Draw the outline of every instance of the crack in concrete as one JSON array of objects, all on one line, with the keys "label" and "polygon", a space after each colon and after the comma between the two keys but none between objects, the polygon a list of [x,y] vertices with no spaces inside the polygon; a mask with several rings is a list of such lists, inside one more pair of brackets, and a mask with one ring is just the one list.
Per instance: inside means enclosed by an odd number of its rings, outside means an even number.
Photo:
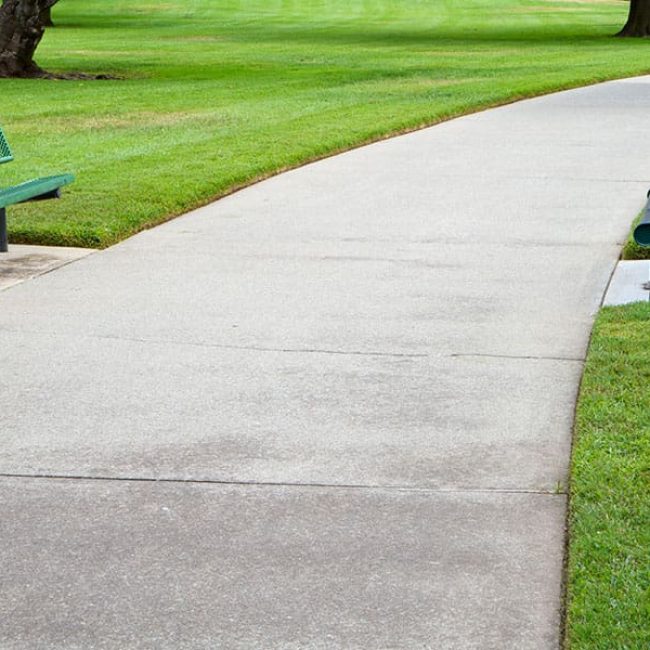
[{"label": "crack in concrete", "polygon": [[[279,348],[259,346],[235,345],[194,341],[180,341],[172,339],[154,339],[93,334],[82,336],[87,339],[117,341],[158,345],[172,345],[219,349],[275,353],[308,354],[404,358],[425,359],[435,355],[428,353],[393,352],[370,350],[342,350],[311,348]],[[440,353],[434,356],[452,358],[486,358],[520,360],[542,360],[585,363],[586,359],[582,357],[548,356],[534,355],[515,355],[484,353]],[[20,331],[0,326],[0,331],[17,334],[33,334],[54,337],[65,337],[69,335],[36,330],[28,331]]]},{"label": "crack in concrete", "polygon": [[[342,350],[311,348],[280,348],[257,346],[235,345],[194,341],[180,341],[172,339],[154,339],[93,334],[91,335],[82,335],[82,338],[96,340],[122,341],[127,342],[160,345],[172,345],[247,351],[305,354],[318,354],[352,356],[387,357],[404,358],[427,358],[432,356],[428,353],[417,353],[352,350]],[[65,338],[70,335],[60,333],[37,330],[19,330],[0,326],[0,331],[15,334],[30,334],[42,336]]]},{"label": "crack in concrete", "polygon": [[172,340],[156,339],[143,339],[126,337],[110,336],[91,336],[90,338],[145,343],[178,345],[221,349],[264,352],[271,352],[303,354],[319,354],[353,356],[372,356],[406,358],[428,358],[430,354],[424,353],[404,353],[396,352],[349,350],[342,350],[311,348],[280,348],[257,346],[235,345],[199,342],[189,342]]},{"label": "crack in concrete", "polygon": [[525,180],[556,180],[582,182],[614,183],[633,184],[646,184],[650,183],[650,180],[646,179],[616,179],[608,178],[576,177],[560,177],[553,175],[546,176],[542,175],[543,176],[530,175],[532,176],[514,176],[513,178]]},{"label": "crack in concrete", "polygon": [[450,355],[453,358],[473,358],[471,357],[519,360],[561,361],[566,362],[586,363],[586,359],[581,357],[544,356],[530,355],[512,355],[500,354],[478,353],[455,353]]},{"label": "crack in concrete", "polygon": [[253,487],[276,487],[355,490],[379,490],[433,494],[524,494],[554,496],[567,496],[567,491],[557,489],[551,490],[503,488],[429,488],[399,485],[363,484],[347,484],[308,482],[261,481],[167,478],[82,475],[73,475],[46,473],[0,473],[0,479],[22,479],[76,481],[119,482],[181,484],[210,485]]}]

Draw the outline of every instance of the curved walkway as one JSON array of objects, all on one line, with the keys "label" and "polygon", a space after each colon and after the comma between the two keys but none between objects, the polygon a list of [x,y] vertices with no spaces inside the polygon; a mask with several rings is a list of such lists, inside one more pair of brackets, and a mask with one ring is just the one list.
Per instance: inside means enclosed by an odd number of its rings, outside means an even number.
[{"label": "curved walkway", "polygon": [[113,649],[314,648],[557,649],[559,642],[566,486],[574,403],[591,325],[632,217],[643,203],[650,178],[650,78],[639,78],[553,95],[481,113],[354,151],[281,175],[57,271],[0,293],[0,558],[1,562],[0,641],[1,648]]}]

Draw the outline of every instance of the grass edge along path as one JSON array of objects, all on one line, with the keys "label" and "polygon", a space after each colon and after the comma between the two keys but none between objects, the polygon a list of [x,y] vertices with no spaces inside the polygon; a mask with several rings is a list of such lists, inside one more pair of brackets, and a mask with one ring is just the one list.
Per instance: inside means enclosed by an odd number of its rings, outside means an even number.
[{"label": "grass edge along path", "polygon": [[641,650],[650,647],[650,303],[636,303],[631,305],[603,308],[596,319],[577,404],[572,459],[568,521],[569,528],[566,591],[565,647],[569,650]]},{"label": "grass edge along path", "polygon": [[270,3],[266,0],[173,0],[155,7],[143,0],[86,1],[57,4],[56,28],[48,30],[37,59],[45,68],[60,72],[105,72],[122,78],[118,81],[69,82],[2,80],[3,106],[0,120],[16,152],[16,162],[2,169],[2,184],[68,170],[78,177],[60,202],[17,207],[10,216],[10,235],[12,242],[104,247],[274,174],[347,150],[479,110],[552,92],[650,71],[650,42],[612,37],[627,15],[625,3],[606,0],[575,3],[562,0],[470,0],[466,3],[340,0]]}]

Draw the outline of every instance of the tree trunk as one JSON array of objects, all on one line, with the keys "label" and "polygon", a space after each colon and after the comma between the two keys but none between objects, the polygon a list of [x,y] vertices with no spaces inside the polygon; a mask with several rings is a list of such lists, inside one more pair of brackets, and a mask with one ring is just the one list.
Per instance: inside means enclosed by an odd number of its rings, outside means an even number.
[{"label": "tree trunk", "polygon": [[616,35],[624,37],[646,37],[650,36],[650,0],[630,0],[630,8],[627,22],[621,31]]},{"label": "tree trunk", "polygon": [[4,0],[0,9],[0,77],[40,77],[48,75],[34,62],[34,55],[37,47],[41,40],[45,27],[44,20],[47,16],[48,10],[58,0]]},{"label": "tree trunk", "polygon": [[41,22],[44,27],[53,27],[54,25],[51,15],[51,6],[47,6],[42,12],[41,15]]}]

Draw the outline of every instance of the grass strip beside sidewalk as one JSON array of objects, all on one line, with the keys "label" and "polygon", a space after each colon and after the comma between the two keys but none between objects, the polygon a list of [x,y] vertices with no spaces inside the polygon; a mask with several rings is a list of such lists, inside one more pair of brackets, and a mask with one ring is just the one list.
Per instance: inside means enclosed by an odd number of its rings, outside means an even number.
[{"label": "grass strip beside sidewalk", "polygon": [[650,648],[650,303],[636,303],[631,305],[602,309],[595,326],[578,404],[572,468],[568,586],[567,648],[574,650],[638,650]]}]

